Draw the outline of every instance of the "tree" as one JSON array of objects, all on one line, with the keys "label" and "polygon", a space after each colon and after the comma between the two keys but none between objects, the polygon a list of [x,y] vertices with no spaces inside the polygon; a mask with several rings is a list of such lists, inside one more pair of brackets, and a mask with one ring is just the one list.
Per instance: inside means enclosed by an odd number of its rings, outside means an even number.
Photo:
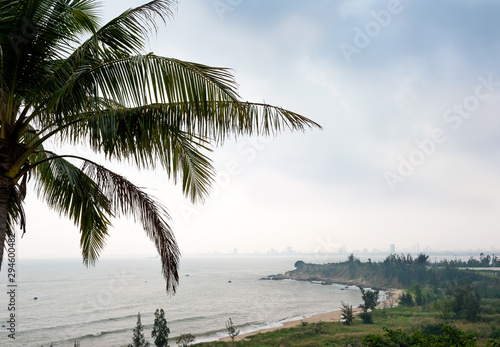
[{"label": "tree", "polygon": [[165,318],[165,314],[163,309],[157,309],[155,312],[155,318],[153,328],[151,335],[154,339],[154,344],[159,347],[168,347],[168,336],[170,332],[169,328],[167,326],[167,322]]},{"label": "tree", "polygon": [[26,219],[23,202],[26,195],[27,182],[31,178],[38,195],[50,207],[71,220],[79,227],[81,252],[85,266],[94,265],[105,244],[112,217],[131,216],[141,224],[149,238],[154,242],[162,261],[162,272],[166,280],[167,291],[174,292],[178,281],[179,250],[168,221],[170,216],[157,201],[124,177],[85,157],[54,152],[50,146],[83,145],[107,159],[130,162],[140,168],[164,168],[167,177],[182,184],[183,193],[194,202],[202,202],[207,196],[216,171],[207,155],[211,144],[222,144],[229,137],[244,135],[273,135],[284,130],[302,130],[320,125],[296,113],[266,104],[245,102],[239,96],[236,83],[228,69],[208,66],[144,52],[148,33],[157,29],[156,19],[165,22],[172,17],[175,0],[154,0],[125,12],[100,27],[97,0],[0,0],[0,267],[6,238],[18,228],[24,233]]},{"label": "tree", "polygon": [[295,262],[294,267],[299,271],[301,271],[306,265],[306,263],[304,261],[300,260]]},{"label": "tree", "polygon": [[240,330],[236,330],[236,328],[233,323],[231,318],[230,317],[226,323],[226,329],[228,333],[228,335],[232,338],[230,339],[234,342],[235,337],[240,333]]},{"label": "tree", "polygon": [[346,325],[351,325],[354,318],[352,305],[346,304],[343,302],[342,301],[341,315],[341,319],[343,319],[343,323]]},{"label": "tree", "polygon": [[128,345],[128,347],[144,347],[148,345],[145,340],[145,338],[143,332],[143,326],[141,322],[141,317],[140,313],[138,313],[136,326],[133,331],[133,343]]},{"label": "tree", "polygon": [[193,334],[189,333],[187,334],[181,334],[177,340],[176,343],[181,346],[183,347],[187,347],[189,344],[195,340],[195,336]]},{"label": "tree", "polygon": [[365,290],[363,286],[358,286],[362,294],[362,300],[365,302],[359,306],[363,309],[363,312],[359,315],[365,324],[372,324],[373,322],[371,313],[367,310],[374,310],[377,305],[379,297],[379,290]]},{"label": "tree", "polygon": [[399,303],[404,306],[408,306],[410,307],[415,305],[415,303],[412,294],[408,292],[404,292],[406,293],[402,293],[399,299]]},{"label": "tree", "polygon": [[447,291],[448,298],[451,309],[457,318],[464,318],[470,321],[476,321],[479,319],[480,309],[480,298],[477,287],[461,281],[456,282],[451,282],[451,284]]},{"label": "tree", "polygon": [[419,284],[415,285],[415,301],[418,306],[421,306],[426,303],[426,298]]},{"label": "tree", "polygon": [[370,289],[366,290],[361,286],[358,287],[360,288],[362,295],[362,299],[365,303],[359,306],[363,309],[365,313],[369,310],[374,310],[377,305],[379,297],[379,290],[372,290]]}]

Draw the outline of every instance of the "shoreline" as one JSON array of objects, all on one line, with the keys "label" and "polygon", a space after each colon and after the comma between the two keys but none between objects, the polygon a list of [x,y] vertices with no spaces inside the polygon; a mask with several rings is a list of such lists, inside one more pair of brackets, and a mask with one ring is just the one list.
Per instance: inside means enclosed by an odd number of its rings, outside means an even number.
[{"label": "shoreline", "polygon": [[[331,311],[313,315],[308,317],[302,316],[302,318],[296,317],[298,318],[289,321],[283,322],[281,326],[266,328],[259,329],[254,331],[242,334],[237,335],[234,340],[239,341],[256,334],[265,333],[281,329],[284,329],[296,326],[302,324],[302,322],[310,323],[327,322],[337,322],[341,320],[341,309]],[[392,307],[397,307],[397,300],[403,291],[399,289],[392,289],[387,291],[387,293],[392,293],[394,300]],[[378,308],[382,308],[389,305],[390,307],[389,298],[390,297],[386,297],[385,301],[381,302],[378,306]],[[353,307],[353,311],[354,315],[359,314],[363,310],[358,307]],[[217,341],[229,342],[231,341],[231,337],[227,336],[219,339]]]}]

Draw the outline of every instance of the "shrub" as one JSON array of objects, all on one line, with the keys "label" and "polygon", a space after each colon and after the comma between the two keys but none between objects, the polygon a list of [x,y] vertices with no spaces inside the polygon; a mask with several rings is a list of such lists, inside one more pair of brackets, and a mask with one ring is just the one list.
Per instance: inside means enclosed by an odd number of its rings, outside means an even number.
[{"label": "shrub", "polygon": [[500,328],[495,329],[491,334],[490,337],[496,339],[500,338]]},{"label": "shrub", "polygon": [[373,324],[372,314],[368,312],[363,312],[359,314],[359,315],[362,320],[364,324]]},{"label": "shrub", "polygon": [[187,334],[181,334],[177,340],[176,341],[177,344],[183,347],[185,347],[189,345],[189,343],[193,342],[195,338],[195,337],[193,334],[189,333]]}]

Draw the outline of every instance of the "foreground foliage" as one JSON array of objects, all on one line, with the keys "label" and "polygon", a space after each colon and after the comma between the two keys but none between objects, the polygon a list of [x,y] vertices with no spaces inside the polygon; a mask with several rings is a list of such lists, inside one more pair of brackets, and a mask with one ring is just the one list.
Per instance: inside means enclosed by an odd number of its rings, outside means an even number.
[{"label": "foreground foliage", "polygon": [[371,334],[364,337],[361,345],[370,347],[401,346],[432,346],[439,347],[462,346],[468,346],[472,347],[477,345],[477,338],[471,333],[465,333],[450,325],[444,325],[441,329],[441,335],[427,334],[420,330],[410,334],[401,330],[402,329],[391,330],[384,327],[385,335],[375,335]]},{"label": "foreground foliage", "polygon": [[165,313],[163,309],[157,309],[155,312],[155,318],[152,331],[151,333],[151,337],[154,338],[154,342],[155,346],[160,347],[168,347],[168,337],[170,333],[170,329],[168,328],[166,319],[165,318]]},{"label": "foreground foliage", "polygon": [[141,321],[141,317],[140,313],[138,313],[136,326],[133,330],[133,333],[132,344],[129,344],[128,347],[146,347],[147,345],[143,331],[143,326]]}]

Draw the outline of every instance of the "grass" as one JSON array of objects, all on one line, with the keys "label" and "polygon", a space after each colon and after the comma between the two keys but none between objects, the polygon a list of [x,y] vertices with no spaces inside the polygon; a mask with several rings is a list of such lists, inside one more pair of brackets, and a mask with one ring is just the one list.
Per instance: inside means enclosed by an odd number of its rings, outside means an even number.
[{"label": "grass", "polygon": [[401,329],[409,333],[427,328],[429,330],[438,329],[440,324],[448,323],[465,332],[474,333],[478,338],[478,346],[485,346],[487,341],[496,334],[500,335],[500,299],[483,299],[482,304],[482,310],[481,321],[472,323],[462,320],[443,319],[442,314],[427,307],[406,307],[400,306],[389,309],[373,311],[373,324],[364,324],[359,317],[355,318],[352,326],[347,326],[339,322],[321,322],[304,326],[300,325],[291,328],[253,335],[242,341],[230,342],[216,342],[204,343],[196,346],[245,346],[274,347],[301,346],[305,347],[330,346],[346,346],[350,344],[354,346],[358,345],[366,334],[384,334],[383,327],[391,329]]}]

